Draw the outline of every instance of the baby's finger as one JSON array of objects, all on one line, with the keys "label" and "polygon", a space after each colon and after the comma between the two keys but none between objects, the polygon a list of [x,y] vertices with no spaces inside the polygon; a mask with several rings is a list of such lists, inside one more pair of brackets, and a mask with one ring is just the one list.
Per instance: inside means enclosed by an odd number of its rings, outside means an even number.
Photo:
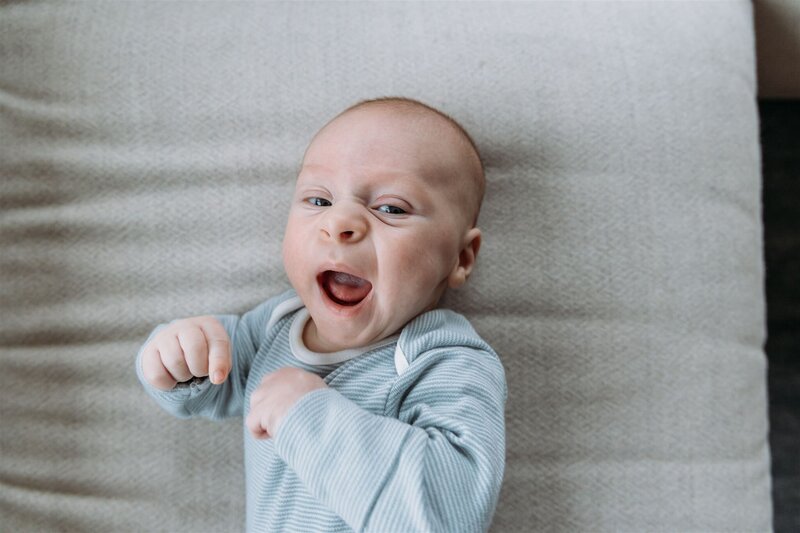
[{"label": "baby's finger", "polygon": [[231,369],[232,365],[230,342],[227,332],[218,320],[212,318],[205,321],[200,325],[205,335],[209,351],[208,370],[212,383],[219,384],[225,381]]},{"label": "baby's finger", "polygon": [[181,329],[178,333],[178,339],[183,352],[186,363],[192,375],[198,377],[208,376],[208,348],[205,337],[202,330],[198,327],[189,327]]},{"label": "baby's finger", "polygon": [[160,353],[160,359],[167,371],[171,374],[173,378],[179,382],[188,381],[192,376],[187,364],[180,344],[176,334],[159,339],[157,346]]},{"label": "baby's finger", "polygon": [[260,410],[251,408],[251,410],[246,419],[246,426],[255,439],[266,439],[270,437],[269,433],[266,430],[266,423],[262,418]]},{"label": "baby's finger", "polygon": [[151,343],[143,350],[141,362],[143,375],[147,382],[160,390],[170,390],[178,383],[162,364],[160,355],[154,343]]}]

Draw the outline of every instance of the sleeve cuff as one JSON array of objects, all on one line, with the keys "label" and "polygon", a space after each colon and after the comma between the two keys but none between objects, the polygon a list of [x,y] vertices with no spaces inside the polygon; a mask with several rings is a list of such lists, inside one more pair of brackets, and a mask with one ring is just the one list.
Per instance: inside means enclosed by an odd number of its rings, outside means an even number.
[{"label": "sleeve cuff", "polygon": [[140,382],[148,395],[155,399],[158,404],[177,416],[184,418],[188,417],[189,413],[185,410],[184,406],[188,400],[201,394],[212,385],[208,378],[195,378],[186,382],[178,383],[173,389],[166,391],[161,390],[153,386],[145,379],[142,369],[142,353],[143,349],[154,335],[155,335],[166,325],[161,325],[154,330],[142,346],[137,354],[135,367],[137,376]]},{"label": "sleeve cuff", "polygon": [[[281,451],[287,451],[295,447],[302,437],[302,426],[304,420],[313,419],[321,416],[320,410],[324,409],[326,393],[337,392],[332,389],[328,388],[315,390],[301,397],[289,410],[284,416],[284,418],[274,438],[276,449],[280,455],[286,457]],[[300,429],[293,426],[301,425]]]}]

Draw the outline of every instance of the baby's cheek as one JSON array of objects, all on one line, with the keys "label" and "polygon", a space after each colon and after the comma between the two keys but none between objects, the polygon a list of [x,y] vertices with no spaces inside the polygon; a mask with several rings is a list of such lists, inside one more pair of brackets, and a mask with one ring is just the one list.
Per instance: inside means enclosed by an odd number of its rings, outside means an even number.
[{"label": "baby's cheek", "polygon": [[298,256],[303,248],[302,243],[308,241],[309,237],[303,230],[302,222],[295,220],[293,216],[289,216],[283,240],[284,261],[296,261],[300,258]]},{"label": "baby's cheek", "polygon": [[403,278],[418,291],[431,291],[446,274],[446,260],[439,243],[427,246],[420,246],[406,250],[398,260],[399,265],[402,269]]},{"label": "baby's cheek", "polygon": [[309,248],[308,246],[303,246],[302,242],[297,233],[291,226],[287,226],[287,230],[283,240],[282,250],[284,269],[291,283],[297,288],[297,283],[301,277],[303,265],[307,263],[306,258],[304,255]]}]

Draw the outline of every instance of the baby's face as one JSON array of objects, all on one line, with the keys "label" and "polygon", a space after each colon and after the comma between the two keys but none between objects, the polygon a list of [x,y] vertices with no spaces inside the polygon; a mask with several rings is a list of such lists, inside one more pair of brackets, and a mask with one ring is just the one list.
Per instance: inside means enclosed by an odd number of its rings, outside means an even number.
[{"label": "baby's face", "polygon": [[471,270],[480,244],[480,231],[472,226],[474,182],[464,175],[472,170],[455,133],[435,118],[404,115],[375,105],[350,111],[327,125],[313,140],[306,153],[296,185],[283,243],[284,266],[291,282],[312,316],[303,338],[310,349],[325,352],[366,345],[392,335],[418,314],[434,308],[446,288],[462,285]]}]

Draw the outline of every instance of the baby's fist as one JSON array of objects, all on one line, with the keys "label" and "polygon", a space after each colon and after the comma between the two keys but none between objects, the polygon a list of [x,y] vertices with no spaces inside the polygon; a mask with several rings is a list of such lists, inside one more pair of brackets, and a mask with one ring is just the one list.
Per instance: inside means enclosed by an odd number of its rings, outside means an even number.
[{"label": "baby's fist", "polygon": [[297,401],[306,394],[317,389],[327,388],[326,384],[318,375],[293,367],[285,367],[264,376],[260,385],[252,394],[250,400],[250,411],[246,420],[246,425],[255,438],[260,439],[270,438],[275,435],[286,414]]},{"label": "baby's fist", "polygon": [[170,390],[179,382],[187,381],[194,377],[211,376],[212,383],[219,384],[225,380],[232,366],[229,336],[221,323],[212,316],[199,316],[175,321],[164,328],[144,347],[142,354],[142,372],[148,383],[161,390]]}]

